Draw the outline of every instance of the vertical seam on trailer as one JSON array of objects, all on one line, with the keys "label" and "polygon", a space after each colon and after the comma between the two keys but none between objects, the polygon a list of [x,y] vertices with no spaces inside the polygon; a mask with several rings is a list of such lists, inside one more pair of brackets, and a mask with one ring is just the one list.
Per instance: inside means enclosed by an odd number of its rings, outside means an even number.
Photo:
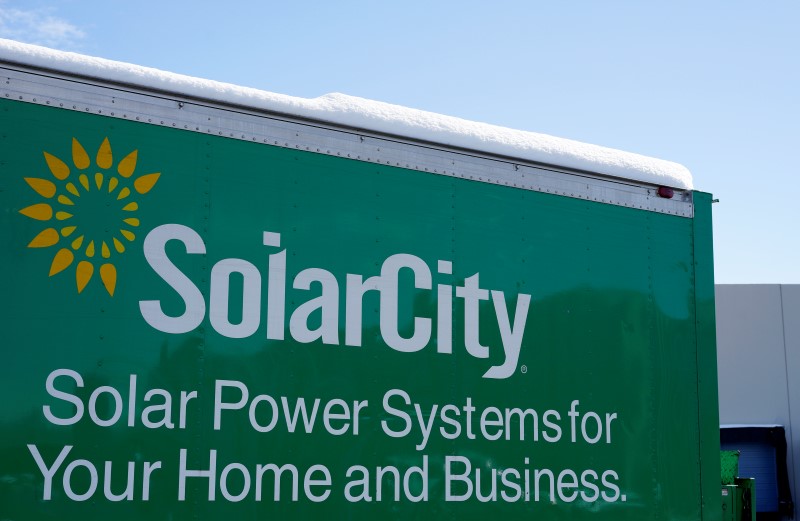
[{"label": "vertical seam on trailer", "polygon": [[700,351],[701,347],[698,302],[698,283],[697,272],[698,268],[697,255],[697,215],[695,214],[692,219],[692,242],[693,284],[694,302],[695,356],[695,386],[697,406],[697,426],[698,438],[697,447],[699,498],[700,520],[705,519],[705,507],[708,498],[704,498],[703,461],[703,444],[702,440],[703,436],[701,402],[701,390],[700,375],[701,355]]}]

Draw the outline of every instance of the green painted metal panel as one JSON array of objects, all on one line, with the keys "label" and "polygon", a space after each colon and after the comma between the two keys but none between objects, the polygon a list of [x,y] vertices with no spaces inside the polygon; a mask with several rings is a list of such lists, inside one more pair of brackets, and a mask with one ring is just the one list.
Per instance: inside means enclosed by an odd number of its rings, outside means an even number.
[{"label": "green painted metal panel", "polygon": [[721,475],[719,452],[719,413],[716,344],[715,296],[714,287],[713,264],[711,194],[695,192],[696,207],[694,241],[695,279],[696,291],[698,390],[700,434],[700,448],[702,475],[703,519],[715,521],[721,518],[721,514],[714,506],[717,499],[717,477]]},{"label": "green painted metal panel", "polygon": [[[711,265],[709,237],[698,236],[696,220],[22,103],[3,99],[0,147],[1,313],[4,336],[0,377],[0,518],[195,519],[285,517],[355,519],[504,518],[641,520],[718,519],[703,506],[711,441],[704,410],[716,403],[707,297]],[[699,197],[696,211],[703,216],[710,201]]]}]

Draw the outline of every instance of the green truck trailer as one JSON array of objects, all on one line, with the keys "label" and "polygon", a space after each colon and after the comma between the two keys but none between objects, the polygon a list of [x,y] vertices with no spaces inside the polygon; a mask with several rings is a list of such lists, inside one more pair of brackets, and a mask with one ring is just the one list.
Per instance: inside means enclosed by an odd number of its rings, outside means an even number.
[{"label": "green truck trailer", "polygon": [[369,519],[720,520],[721,508],[710,195],[631,160],[634,156],[566,142],[565,150],[482,138],[479,125],[436,129],[340,96],[298,100],[0,40],[0,185],[2,361],[0,370],[0,519]]}]

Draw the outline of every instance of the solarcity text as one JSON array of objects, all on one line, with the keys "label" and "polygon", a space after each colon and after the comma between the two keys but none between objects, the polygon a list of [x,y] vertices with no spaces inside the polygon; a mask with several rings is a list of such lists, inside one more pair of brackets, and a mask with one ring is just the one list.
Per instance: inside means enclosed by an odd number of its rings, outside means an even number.
[{"label": "solarcity text", "polygon": [[[464,300],[464,349],[471,357],[489,359],[491,349],[502,348],[504,363],[491,367],[483,374],[483,378],[504,379],[516,373],[531,298],[530,294],[518,293],[512,319],[504,291],[481,289],[479,272],[465,278],[462,285],[437,284],[434,290],[432,271],[426,262],[413,254],[397,253],[383,260],[379,275],[345,274],[344,345],[357,347],[362,345],[363,298],[367,292],[374,291],[380,295],[380,334],[387,346],[398,352],[415,353],[432,343],[433,320],[436,321],[436,351],[445,354],[453,354],[453,289],[456,298]],[[211,270],[208,304],[199,287],[168,256],[166,246],[169,241],[181,241],[190,255],[206,254],[206,246],[201,236],[191,228],[178,224],[164,224],[153,229],[144,240],[144,255],[151,268],[178,294],[185,304],[185,311],[176,317],[165,313],[160,300],[143,300],[139,303],[142,316],[149,325],[160,331],[173,334],[187,333],[200,326],[207,314],[213,330],[228,338],[246,338],[258,333],[262,319],[262,273],[256,265],[244,259],[231,258],[218,261]],[[292,288],[309,291],[314,283],[321,287],[321,294],[297,306],[289,316],[289,333],[296,342],[308,343],[320,340],[325,344],[340,345],[339,315],[340,311],[340,283],[334,274],[322,268],[305,268],[294,277]],[[266,308],[266,339],[283,340],[285,335],[287,268],[287,249],[269,255],[267,275]],[[436,318],[413,316],[413,334],[406,338],[399,333],[398,304],[401,270],[411,270],[416,290],[436,291],[437,309]],[[501,340],[501,346],[482,345],[480,338],[480,301],[492,301]],[[235,273],[243,278],[241,321],[234,323],[229,318],[230,277]],[[279,233],[263,232],[263,246],[279,248],[282,240]],[[452,274],[452,261],[438,260],[437,267],[438,274]],[[322,315],[320,326],[309,326],[309,318],[318,312]]]}]

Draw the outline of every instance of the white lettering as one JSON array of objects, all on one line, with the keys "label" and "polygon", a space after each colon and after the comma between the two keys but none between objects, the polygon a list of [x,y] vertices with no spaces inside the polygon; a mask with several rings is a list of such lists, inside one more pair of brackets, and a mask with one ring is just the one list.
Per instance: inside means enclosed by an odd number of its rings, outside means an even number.
[{"label": "white lettering", "polygon": [[[307,268],[300,271],[293,280],[293,289],[307,291],[319,285],[319,295],[292,305],[287,329],[286,319],[287,249],[268,255],[266,302],[262,302],[262,275],[259,266],[243,259],[227,258],[212,265],[208,290],[208,304],[200,289],[178,266],[166,253],[167,242],[174,240],[182,242],[188,255],[206,253],[206,246],[199,234],[190,228],[179,224],[166,224],[151,230],[144,242],[145,258],[153,270],[183,301],[185,310],[177,316],[168,315],[161,300],[142,300],[139,304],[143,319],[159,331],[175,334],[187,333],[198,327],[206,317],[207,307],[210,326],[219,334],[229,338],[246,338],[255,335],[261,327],[262,309],[266,307],[266,339],[284,340],[286,328],[294,341],[302,343],[321,342],[328,345],[341,345],[340,330],[344,329],[344,345],[357,347],[362,345],[364,302],[368,292],[377,292],[380,335],[387,346],[398,352],[413,353],[433,345],[439,354],[454,354],[453,325],[456,319],[464,323],[463,349],[474,358],[485,359],[502,348],[503,362],[486,370],[483,378],[505,379],[517,372],[531,298],[529,294],[517,293],[513,320],[503,291],[481,289],[479,272],[465,278],[462,286],[438,283],[435,288],[431,268],[422,258],[406,253],[397,253],[386,258],[381,265],[380,274],[369,277],[359,274],[347,273],[341,287],[337,276],[322,268]],[[480,338],[481,302],[491,299],[500,336],[499,345],[483,345]],[[417,316],[421,296],[435,301],[435,317]],[[264,230],[262,240],[265,247],[281,248],[281,234]],[[436,274],[452,278],[454,270],[452,261],[438,260]],[[231,283],[242,284],[241,303],[231,303]],[[463,317],[454,317],[453,295],[463,300]],[[56,397],[77,404],[73,395],[53,390]],[[344,288],[344,309],[340,312],[340,287]],[[134,379],[131,383],[131,396],[135,393],[136,383]],[[232,317],[240,308],[241,319]],[[431,340],[435,320],[436,338]],[[129,408],[128,423],[134,422]],[[74,417],[57,421],[78,421]]]},{"label": "white lettering", "polygon": [[414,334],[408,340],[399,335],[398,328],[399,308],[398,310],[399,292],[398,287],[399,271],[404,268],[411,269],[415,277],[415,288],[430,290],[432,286],[431,273],[427,265],[420,258],[407,254],[395,254],[386,259],[383,264],[381,270],[380,330],[384,340],[388,346],[397,351],[404,352],[415,352],[424,348],[429,342],[431,335],[431,320],[427,318],[414,317]]},{"label": "white lettering", "polygon": [[[211,272],[211,291],[209,317],[213,328],[224,336],[231,338],[244,338],[253,335],[258,329],[260,322],[261,288],[261,275],[257,268],[249,262],[239,259],[225,259],[215,264]],[[237,324],[230,323],[229,310],[230,277],[232,273],[239,273],[243,276],[242,311],[241,322]]]},{"label": "white lettering", "polygon": [[78,398],[71,394],[54,389],[55,379],[62,375],[73,379],[77,388],[82,388],[84,384],[82,377],[77,372],[67,369],[58,369],[49,374],[46,381],[46,390],[49,395],[57,399],[65,401],[74,405],[76,409],[75,414],[69,418],[58,418],[52,411],[49,405],[43,406],[43,413],[47,420],[53,424],[65,426],[74,424],[78,422],[84,413],[84,406],[82,401]]},{"label": "white lettering", "polygon": [[159,331],[175,334],[182,334],[193,330],[200,325],[205,315],[205,301],[200,291],[185,274],[174,265],[167,256],[165,249],[166,243],[171,240],[178,240],[185,245],[188,254],[205,254],[205,245],[201,237],[193,229],[177,224],[165,224],[155,228],[146,236],[143,247],[145,258],[154,271],[182,298],[185,306],[184,314],[174,317],[164,314],[160,300],[140,301],[140,310],[146,322]]},{"label": "white lettering", "polygon": [[[319,283],[322,289],[320,296],[310,300],[299,306],[292,315],[290,321],[290,331],[293,338],[299,342],[304,343],[312,342],[321,338],[323,343],[338,345],[338,307],[339,291],[338,284],[334,276],[328,271],[316,268],[309,268],[299,273],[294,280],[293,288],[298,289],[309,290],[314,282]],[[321,315],[320,326],[315,329],[309,328],[308,323],[310,316],[319,309]]]}]

